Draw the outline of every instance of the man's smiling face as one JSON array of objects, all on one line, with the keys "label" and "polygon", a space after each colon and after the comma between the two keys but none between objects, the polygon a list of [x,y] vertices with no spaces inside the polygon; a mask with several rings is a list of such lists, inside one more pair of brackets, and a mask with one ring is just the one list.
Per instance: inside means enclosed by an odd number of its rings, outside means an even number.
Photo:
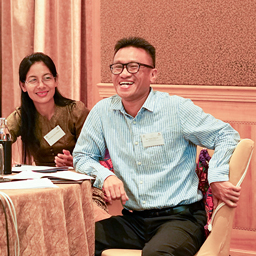
[{"label": "man's smiling face", "polygon": [[[141,65],[139,71],[135,74],[130,74],[125,67],[121,73],[117,75],[112,74],[112,80],[117,94],[121,97],[123,101],[130,102],[139,100],[146,99],[149,93],[150,89],[150,84],[154,82],[156,77],[156,69],[152,69]],[[118,50],[114,57],[113,63],[115,64],[119,63],[124,64],[131,62],[141,63],[146,65],[153,66],[152,60],[150,54],[142,48],[138,48],[130,46],[128,47],[122,48]]]}]

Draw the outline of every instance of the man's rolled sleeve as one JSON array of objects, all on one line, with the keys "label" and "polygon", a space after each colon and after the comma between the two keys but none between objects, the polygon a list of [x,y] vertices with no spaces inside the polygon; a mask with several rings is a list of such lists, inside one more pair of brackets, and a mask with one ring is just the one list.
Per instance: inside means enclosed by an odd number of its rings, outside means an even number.
[{"label": "man's rolled sleeve", "polygon": [[228,181],[229,179],[229,162],[232,155],[240,139],[239,133],[231,127],[231,125],[213,117],[212,115],[206,113],[199,107],[193,104],[191,100],[183,100],[180,105],[180,116],[183,129],[186,139],[197,145],[210,149],[214,149],[214,153],[210,161],[209,160],[208,178],[209,183],[215,182]]}]

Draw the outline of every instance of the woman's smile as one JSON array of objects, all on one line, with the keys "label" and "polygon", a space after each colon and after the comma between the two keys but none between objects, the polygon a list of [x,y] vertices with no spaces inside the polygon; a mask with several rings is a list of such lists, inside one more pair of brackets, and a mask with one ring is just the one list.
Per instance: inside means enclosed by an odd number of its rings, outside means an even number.
[{"label": "woman's smile", "polygon": [[35,93],[40,97],[44,97],[47,96],[48,92],[49,91],[43,91]]}]

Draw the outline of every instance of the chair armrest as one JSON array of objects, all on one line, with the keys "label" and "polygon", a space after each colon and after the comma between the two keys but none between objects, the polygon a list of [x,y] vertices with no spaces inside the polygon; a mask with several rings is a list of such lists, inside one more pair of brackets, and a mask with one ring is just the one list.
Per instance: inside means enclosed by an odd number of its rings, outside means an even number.
[{"label": "chair armrest", "polygon": [[[236,208],[231,208],[226,205],[224,205],[216,214],[212,224],[212,230],[210,234],[196,255],[199,256],[225,256],[229,255],[230,243],[231,237],[231,233],[235,211]],[[230,182],[234,185],[240,185],[247,172],[248,167],[250,162],[253,151],[254,146],[254,142],[249,139],[244,139],[240,141],[232,155],[229,165],[230,167],[229,174]]]}]

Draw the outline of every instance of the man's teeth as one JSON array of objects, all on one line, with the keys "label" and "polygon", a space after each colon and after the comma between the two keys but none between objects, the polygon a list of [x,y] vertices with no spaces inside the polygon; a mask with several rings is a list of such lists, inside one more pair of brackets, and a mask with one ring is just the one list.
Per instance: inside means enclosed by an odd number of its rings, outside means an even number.
[{"label": "man's teeth", "polygon": [[131,85],[134,83],[132,82],[121,82],[120,85],[127,85],[125,86]]}]

